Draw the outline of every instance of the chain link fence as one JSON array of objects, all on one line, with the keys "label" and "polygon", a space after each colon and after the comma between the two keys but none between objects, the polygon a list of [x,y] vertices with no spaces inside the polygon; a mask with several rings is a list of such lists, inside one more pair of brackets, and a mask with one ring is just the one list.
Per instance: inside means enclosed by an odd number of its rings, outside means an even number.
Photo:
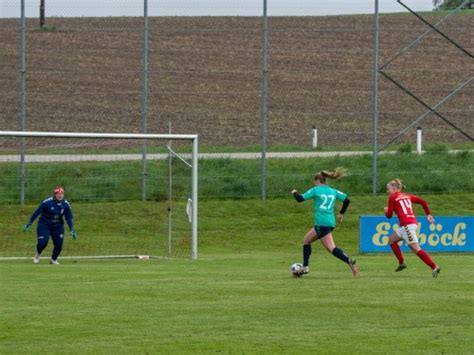
[{"label": "chain link fence", "polygon": [[[20,82],[25,79],[24,129],[41,131],[136,132],[167,133],[170,122],[174,133],[198,133],[202,147],[221,150],[227,147],[242,147],[257,150],[262,142],[262,66],[264,35],[263,0],[226,3],[208,0],[194,1],[106,1],[76,1],[48,0],[45,4],[45,23],[41,27],[39,17],[41,0],[25,0],[25,72],[21,73],[21,9],[18,1],[3,0],[0,24],[0,123],[3,130],[20,130],[21,104]],[[367,13],[367,4],[343,1],[319,2],[301,0],[294,3],[275,1],[268,4],[268,50],[267,129],[265,137],[270,149],[311,149],[313,126],[318,129],[318,146],[327,149],[370,149],[373,132],[372,118],[374,33],[372,14],[345,16],[335,13]],[[474,74],[474,60],[433,31],[414,47],[385,67],[384,71],[432,107]],[[382,147],[427,109],[386,78],[380,77],[377,141]],[[385,63],[429,28],[420,20],[406,12],[402,14],[387,14],[380,17],[380,65]],[[470,83],[440,107],[439,112],[470,136],[474,136],[474,86]],[[440,26],[441,30],[471,54],[474,50],[474,15],[458,13]],[[424,143],[473,143],[432,113],[422,123]],[[415,142],[416,126],[393,143]],[[426,2],[406,0],[415,11],[426,10]],[[438,22],[445,13],[424,14],[430,23]]]},{"label": "chain link fence", "polygon": [[[260,128],[262,60],[262,1],[249,1],[226,7],[210,1],[150,1],[148,12],[148,129],[152,132],[163,132],[171,121],[176,132],[198,132],[203,145],[221,145],[242,146],[260,144]],[[26,0],[26,130],[107,131],[141,132],[142,128],[144,84],[144,0],[124,1],[47,1],[45,26],[40,27],[38,17],[41,0]],[[372,16],[316,16],[331,10],[310,1],[300,1],[294,7],[280,2],[268,5],[269,22],[268,55],[268,143],[311,146],[311,128],[317,126],[320,137],[319,144],[325,147],[350,144],[369,145],[372,132],[371,120],[372,76]],[[415,48],[389,65],[386,70],[432,106],[473,73],[473,61],[436,33],[431,33]],[[5,129],[19,129],[19,57],[20,7],[17,1],[4,0],[5,15],[14,17],[1,19],[2,92],[0,122]],[[386,141],[414,119],[425,108],[382,77],[380,91],[379,142]],[[427,29],[426,25],[410,15],[385,15],[380,20],[380,59],[382,64]],[[472,135],[474,106],[472,101],[473,89],[471,85],[443,105],[441,111]],[[443,23],[442,30],[471,52],[474,48],[474,26],[471,16],[458,15]],[[463,142],[464,137],[433,116],[424,121],[423,126],[427,142]],[[305,11],[314,16],[280,16],[286,13],[301,13]],[[429,15],[428,20],[435,22],[440,15]],[[246,16],[219,16],[234,13]],[[406,140],[413,141],[414,131]],[[357,11],[353,4],[349,11]]]}]

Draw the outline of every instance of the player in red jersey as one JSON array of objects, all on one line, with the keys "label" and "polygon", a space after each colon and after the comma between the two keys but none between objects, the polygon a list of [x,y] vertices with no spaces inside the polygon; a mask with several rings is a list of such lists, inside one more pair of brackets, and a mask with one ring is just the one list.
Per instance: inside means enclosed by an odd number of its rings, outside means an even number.
[{"label": "player in red jersey", "polygon": [[416,234],[417,230],[417,220],[413,208],[413,203],[422,205],[428,220],[430,224],[434,223],[434,219],[432,216],[427,202],[419,197],[401,192],[403,186],[400,179],[394,179],[387,184],[387,192],[389,193],[388,206],[384,208],[385,214],[387,218],[391,218],[394,211],[400,222],[400,228],[390,236],[388,242],[399,262],[399,267],[394,271],[399,272],[407,267],[404,262],[404,258],[398,242],[404,240],[413,252],[427,265],[432,269],[432,275],[435,279],[440,272],[440,268],[436,264],[426,252],[420,248]]}]

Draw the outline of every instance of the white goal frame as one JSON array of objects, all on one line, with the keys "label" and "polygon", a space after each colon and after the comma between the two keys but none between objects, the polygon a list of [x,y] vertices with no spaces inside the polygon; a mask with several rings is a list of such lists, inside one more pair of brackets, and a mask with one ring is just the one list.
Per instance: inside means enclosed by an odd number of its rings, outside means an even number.
[{"label": "white goal frame", "polygon": [[[192,241],[191,246],[191,259],[196,260],[198,256],[198,134],[144,134],[122,133],[94,133],[72,132],[51,132],[29,131],[0,131],[0,137],[8,137],[27,138],[31,137],[56,138],[113,139],[150,140],[165,140],[163,141],[175,140],[192,141],[192,161],[191,165],[192,171],[192,190],[191,197],[192,201],[191,218]],[[20,163],[24,163],[24,156],[22,152],[19,156]],[[141,256],[132,256],[136,258]]]}]

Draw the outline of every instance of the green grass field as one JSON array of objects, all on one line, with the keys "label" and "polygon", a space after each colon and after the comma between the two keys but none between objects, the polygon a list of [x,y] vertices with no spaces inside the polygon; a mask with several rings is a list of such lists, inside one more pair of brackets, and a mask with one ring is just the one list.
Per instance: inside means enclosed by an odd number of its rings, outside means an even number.
[{"label": "green grass field", "polygon": [[[300,279],[289,277],[289,265],[301,259],[301,238],[311,223],[311,206],[280,198],[266,200],[221,200],[203,201],[200,206],[200,258],[195,262],[186,259],[170,260],[75,261],[65,260],[57,268],[44,263],[35,266],[29,261],[0,261],[0,353],[93,353],[193,353],[212,352],[235,353],[472,353],[474,328],[472,317],[474,310],[474,255],[434,254],[434,258],[442,268],[440,278],[432,279],[430,270],[416,257],[407,254],[408,270],[395,274],[396,259],[391,255],[357,255],[362,273],[360,278],[353,278],[348,267],[315,244],[310,274]],[[357,254],[359,214],[379,214],[387,197],[358,196],[354,198],[345,221],[334,232],[336,243],[352,255]],[[474,193],[428,196],[434,215],[463,215],[472,213]],[[80,243],[107,226],[91,225],[95,207],[91,204],[89,213],[77,218]]]}]

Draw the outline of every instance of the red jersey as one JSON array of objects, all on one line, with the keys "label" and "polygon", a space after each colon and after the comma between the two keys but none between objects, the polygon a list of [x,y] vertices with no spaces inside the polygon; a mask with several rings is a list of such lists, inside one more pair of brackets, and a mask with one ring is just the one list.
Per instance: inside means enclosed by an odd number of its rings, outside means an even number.
[{"label": "red jersey", "polygon": [[409,224],[416,224],[417,222],[415,214],[413,208],[412,203],[421,204],[424,210],[426,215],[432,214],[431,213],[427,202],[421,198],[401,192],[397,192],[390,195],[388,201],[388,209],[386,213],[386,217],[391,218],[394,211],[398,218],[400,222],[400,226],[405,226]]}]

